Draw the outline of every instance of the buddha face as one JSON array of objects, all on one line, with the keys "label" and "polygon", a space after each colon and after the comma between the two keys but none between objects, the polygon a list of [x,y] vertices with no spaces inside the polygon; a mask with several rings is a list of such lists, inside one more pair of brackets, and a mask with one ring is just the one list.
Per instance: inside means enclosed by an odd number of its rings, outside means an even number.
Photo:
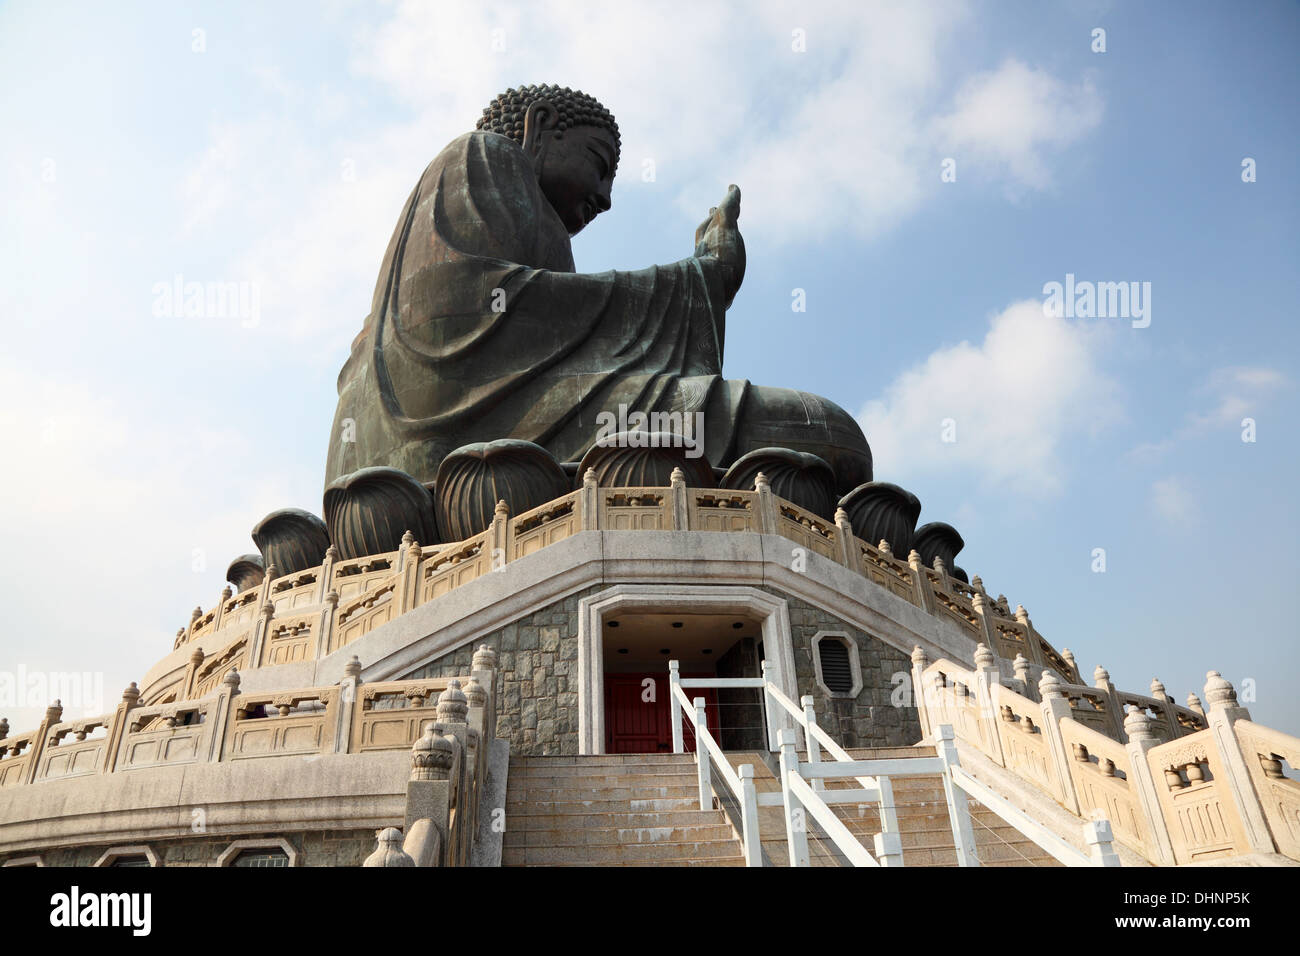
[{"label": "buddha face", "polygon": [[611,134],[598,127],[579,126],[563,131],[548,130],[538,137],[538,178],[542,191],[559,216],[570,236],[576,235],[599,214],[611,207],[611,190],[618,151]]}]

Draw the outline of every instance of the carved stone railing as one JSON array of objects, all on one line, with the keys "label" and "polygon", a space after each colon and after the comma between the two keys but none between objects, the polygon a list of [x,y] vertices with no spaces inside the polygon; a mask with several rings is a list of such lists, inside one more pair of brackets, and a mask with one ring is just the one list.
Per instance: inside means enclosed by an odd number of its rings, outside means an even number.
[{"label": "carved stone railing", "polygon": [[1116,691],[1100,667],[1096,687],[1065,683],[1047,669],[1036,687],[1029,686],[1026,660],[1016,661],[1017,678],[1003,678],[995,656],[982,644],[976,649],[974,671],[944,659],[930,663],[919,646],[913,653],[913,684],[920,723],[927,736],[942,724],[952,724],[959,739],[1083,819],[1109,818],[1116,839],[1157,865],[1190,864],[1249,854],[1278,854],[1300,861],[1300,782],[1284,773],[1300,759],[1300,739],[1251,723],[1247,710],[1238,707],[1232,685],[1212,671],[1204,688],[1209,709],[1178,707],[1154,680],[1151,696]]},{"label": "carved stone railing", "polygon": [[[238,671],[223,671],[211,695],[141,707],[135,684],[128,687],[114,713],[64,722],[57,701],[35,731],[9,736],[7,722],[0,723],[0,788],[34,785],[63,778],[138,771],[166,766],[322,754],[339,754],[412,749],[433,723],[445,720],[446,702],[462,721],[453,732],[465,764],[457,785],[463,797],[451,797],[451,818],[463,806],[466,826],[472,826],[477,797],[471,793],[486,774],[488,742],[495,737],[496,720],[496,653],[483,646],[475,654],[469,676],[366,684],[360,680],[361,663],[353,657],[339,685],[241,694]],[[453,828],[443,850],[468,854]]]},{"label": "carved stone railing", "polygon": [[[421,546],[408,534],[396,551],[341,561],[331,546],[320,566],[277,577],[272,565],[262,583],[233,596],[226,587],[217,606],[206,614],[195,608],[190,627],[178,632],[176,648],[207,635],[227,637],[219,650],[193,658],[182,680],[149,689],[149,702],[211,695],[227,671],[313,660],[340,649],[387,622],[495,570],[581,532],[589,530],[751,532],[781,535],[800,547],[841,564],[921,609],[951,622],[1007,660],[1023,658],[1027,677],[1050,668],[1070,682],[1081,679],[1069,650],[1059,653],[1037,633],[1022,606],[1011,612],[1005,597],[990,598],[977,576],[968,584],[950,576],[940,559],[926,569],[915,551],[904,560],[892,554],[888,542],[867,543],[856,537],[843,510],[830,522],[773,494],[766,478],[760,474],[753,491],[688,488],[679,469],[668,487],[602,488],[590,472],[581,488],[515,517],[500,502],[487,531],[461,542]],[[1110,714],[1117,727],[1122,721],[1122,709]],[[1185,719],[1158,705],[1171,720]]]}]

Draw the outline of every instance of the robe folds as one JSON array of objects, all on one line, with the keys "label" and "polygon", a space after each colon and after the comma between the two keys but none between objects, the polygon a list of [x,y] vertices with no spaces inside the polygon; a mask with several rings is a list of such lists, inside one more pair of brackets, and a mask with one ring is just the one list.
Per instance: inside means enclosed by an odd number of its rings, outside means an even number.
[{"label": "robe folds", "polygon": [[[430,483],[443,457],[462,445],[502,438],[526,439],[545,447],[560,461],[578,461],[600,435],[600,412],[703,412],[703,451],[712,465],[724,466],[751,447],[821,445],[846,423],[825,421],[825,404],[849,422],[841,444],[866,451],[866,480],[870,480],[870,453],[853,419],[823,399],[786,389],[759,389],[721,376],[725,326],[723,278],[717,260],[693,257],[640,270],[577,274],[567,230],[543,194],[524,150],[507,137],[479,130],[456,138],[428,165],[402,211],[382,264],[369,314],[339,377],[339,402],[331,437],[326,482],[366,466],[386,464]],[[800,442],[773,440],[792,428]]]}]

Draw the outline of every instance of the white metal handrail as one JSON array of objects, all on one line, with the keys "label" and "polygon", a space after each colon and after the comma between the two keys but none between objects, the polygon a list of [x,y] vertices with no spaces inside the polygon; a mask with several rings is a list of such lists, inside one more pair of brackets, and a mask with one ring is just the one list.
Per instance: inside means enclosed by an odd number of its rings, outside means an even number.
[{"label": "white metal handrail", "polygon": [[[690,701],[677,681],[671,683],[672,709],[675,723],[674,752],[682,752],[680,733],[681,707],[687,714],[692,723],[696,742],[696,759],[698,774],[700,810],[712,810],[712,790],[711,757],[718,765],[721,776],[736,798],[741,810],[741,839],[746,866],[762,866],[762,857],[757,809],[758,803],[754,780],[754,768],[752,764],[745,764],[734,770],[708,729],[704,697],[698,697]],[[670,662],[672,677],[676,677],[677,661]]]}]

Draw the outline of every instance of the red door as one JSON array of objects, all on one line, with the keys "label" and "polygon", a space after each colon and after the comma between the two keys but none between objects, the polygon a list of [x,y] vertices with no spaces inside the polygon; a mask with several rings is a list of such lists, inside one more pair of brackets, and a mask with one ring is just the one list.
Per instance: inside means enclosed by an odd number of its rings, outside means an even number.
[{"label": "red door", "polygon": [[[610,754],[672,752],[671,720],[669,702],[669,682],[666,674],[605,674],[605,702],[606,752]],[[706,702],[706,718],[710,731],[717,737],[719,713],[715,689],[708,688],[685,689],[689,699],[704,697]],[[682,714],[684,747],[688,752],[695,752],[695,736],[690,718]],[[710,678],[710,674],[682,674],[684,678]]]}]

